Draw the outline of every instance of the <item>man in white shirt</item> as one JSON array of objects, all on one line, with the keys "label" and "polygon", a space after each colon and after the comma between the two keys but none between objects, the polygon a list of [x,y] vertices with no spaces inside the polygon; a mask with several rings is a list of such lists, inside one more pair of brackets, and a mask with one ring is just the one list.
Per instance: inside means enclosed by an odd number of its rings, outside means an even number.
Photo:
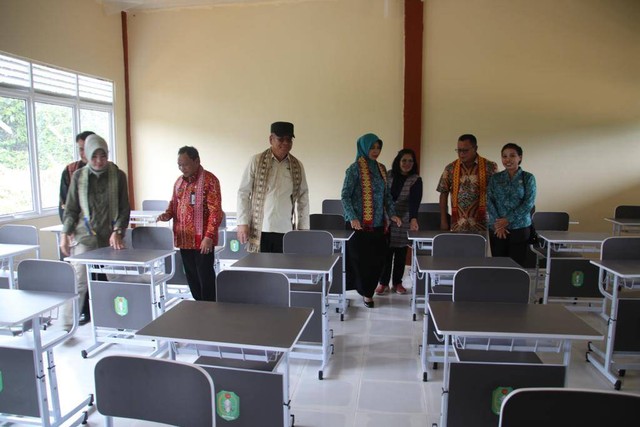
[{"label": "man in white shirt", "polygon": [[294,137],[294,124],[287,122],[274,122],[271,126],[271,132],[269,138],[270,148],[253,156],[243,174],[237,198],[237,236],[242,244],[248,243],[247,251],[252,252],[282,252],[282,242],[284,234],[293,229],[309,229],[309,206],[308,189],[303,164],[290,153]]}]

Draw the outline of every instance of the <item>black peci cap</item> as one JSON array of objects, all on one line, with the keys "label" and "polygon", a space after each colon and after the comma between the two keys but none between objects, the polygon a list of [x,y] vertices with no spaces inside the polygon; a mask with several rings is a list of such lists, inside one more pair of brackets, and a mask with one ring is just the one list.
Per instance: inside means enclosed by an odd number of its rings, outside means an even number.
[{"label": "black peci cap", "polygon": [[271,124],[271,133],[275,134],[279,137],[287,136],[295,137],[294,132],[294,125],[289,122],[275,122]]}]

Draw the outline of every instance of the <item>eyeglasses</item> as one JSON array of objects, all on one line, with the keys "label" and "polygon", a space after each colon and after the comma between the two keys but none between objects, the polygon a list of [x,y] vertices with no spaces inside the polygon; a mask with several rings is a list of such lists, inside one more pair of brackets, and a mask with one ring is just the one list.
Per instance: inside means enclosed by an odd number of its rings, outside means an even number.
[{"label": "eyeglasses", "polygon": [[455,149],[454,151],[460,154],[462,154],[466,153],[470,151],[472,151],[472,149]]}]

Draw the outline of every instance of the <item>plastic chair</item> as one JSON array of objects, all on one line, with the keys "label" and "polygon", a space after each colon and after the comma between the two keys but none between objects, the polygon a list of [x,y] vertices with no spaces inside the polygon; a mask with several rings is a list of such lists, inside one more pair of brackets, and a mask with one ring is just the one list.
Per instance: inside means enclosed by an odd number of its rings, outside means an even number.
[{"label": "plastic chair", "polygon": [[341,199],[325,199],[322,203],[322,213],[331,214],[336,214],[344,216],[344,211]]},{"label": "plastic chair", "polygon": [[437,257],[486,257],[486,241],[485,237],[479,234],[447,233],[443,233],[434,237],[433,241],[432,256]]},{"label": "plastic chair", "polygon": [[[55,260],[25,259],[18,265],[18,275],[20,282],[20,290],[77,294],[75,272],[74,268],[69,263]],[[78,326],[75,321],[71,331],[65,331],[63,335],[54,336],[42,347],[46,348],[67,340]],[[45,314],[41,317],[41,324],[49,323],[51,319],[55,317],[53,313]],[[78,319],[78,300],[74,299],[72,303],[73,309],[73,319]],[[33,326],[28,322],[23,325],[23,332],[29,329]]]},{"label": "plastic chair", "polygon": [[244,271],[239,270],[225,270],[218,275],[216,282],[216,298],[218,302],[260,304],[272,306],[286,307],[290,307],[290,288],[289,281],[285,274],[274,272]]},{"label": "plastic chair", "polygon": [[617,219],[623,218],[634,219],[640,218],[640,206],[634,205],[620,205],[615,208],[614,217]]},{"label": "plastic chair", "polygon": [[498,267],[466,267],[461,269],[454,275],[453,284],[453,301],[486,302],[521,303],[525,304],[529,302],[529,287],[530,281],[528,273],[523,269],[518,268]]},{"label": "plastic chair", "polygon": [[163,359],[149,358],[134,356],[106,356],[97,362],[94,372],[97,411],[106,417],[106,425],[111,426],[115,417],[157,422],[177,426],[216,426],[216,409],[214,384],[210,376],[203,368],[192,364]]},{"label": "plastic chair", "polygon": [[569,227],[569,214],[566,212],[550,212],[538,211],[533,214],[532,219],[533,224],[536,230],[559,231],[567,231]]},{"label": "plastic chair", "polygon": [[341,230],[345,228],[345,221],[343,215],[333,214],[329,214],[324,213],[320,214],[310,214],[310,230]]},{"label": "plastic chair", "polygon": [[227,265],[231,264],[245,257],[248,253],[246,249],[246,244],[241,244],[237,236],[237,231],[226,230],[225,233],[225,243],[222,249],[217,256],[220,270],[223,271]]},{"label": "plastic chair", "polygon": [[610,237],[604,240],[601,247],[601,260],[637,260],[640,256],[640,237],[624,237],[616,236],[614,237]]},{"label": "plastic chair", "polygon": [[168,208],[169,202],[165,200],[143,200],[142,203],[142,210],[145,211],[164,211]]},{"label": "plastic chair", "polygon": [[435,212],[439,213],[440,212],[440,208],[439,203],[421,203],[419,206],[419,212]]},{"label": "plastic chair", "polygon": [[[26,225],[9,224],[0,226],[0,243],[11,244],[34,245],[39,245],[35,250],[35,258],[40,258],[39,237],[38,231],[35,226]],[[9,274],[13,274],[16,285],[18,286],[16,271],[9,272],[9,263],[4,260],[0,260],[0,288],[8,288],[9,283],[7,278]],[[14,259],[14,269],[19,263],[20,255]]]},{"label": "plastic chair", "polygon": [[[419,211],[417,221],[418,219],[419,228],[422,230],[440,230],[440,213],[433,211]],[[449,225],[450,223],[450,217],[451,216],[447,215]]]},{"label": "plastic chair", "polygon": [[631,427],[637,425],[640,414],[640,395],[613,391],[567,388],[522,388],[511,391],[503,401],[500,412],[499,427],[531,427],[602,426]]}]

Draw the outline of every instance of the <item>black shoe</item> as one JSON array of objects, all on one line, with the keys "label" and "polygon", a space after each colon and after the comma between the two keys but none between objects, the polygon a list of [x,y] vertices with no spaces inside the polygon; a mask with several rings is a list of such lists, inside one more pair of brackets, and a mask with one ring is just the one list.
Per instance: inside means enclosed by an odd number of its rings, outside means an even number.
[{"label": "black shoe", "polygon": [[86,324],[90,322],[91,321],[91,317],[85,314],[82,314],[80,317],[78,324],[81,326]]},{"label": "black shoe", "polygon": [[374,306],[375,305],[373,300],[369,301],[366,301],[363,297],[364,306],[368,308],[373,308]]}]

